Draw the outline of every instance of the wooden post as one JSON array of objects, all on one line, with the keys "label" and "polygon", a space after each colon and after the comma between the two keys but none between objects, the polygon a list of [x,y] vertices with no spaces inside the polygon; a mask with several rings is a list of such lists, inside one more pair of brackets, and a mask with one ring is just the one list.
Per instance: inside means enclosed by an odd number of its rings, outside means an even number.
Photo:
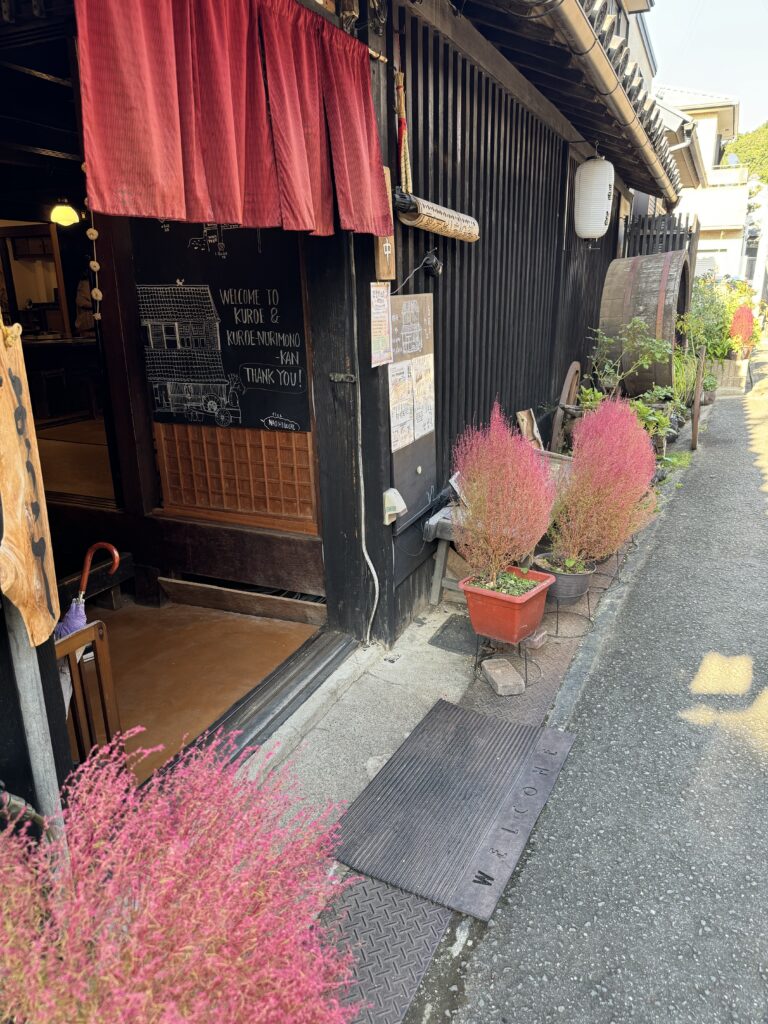
[{"label": "wooden post", "polygon": [[701,403],[701,397],[703,384],[705,353],[705,346],[700,346],[698,353],[698,361],[696,383],[692,416],[691,450],[696,450],[698,442],[698,433]]},{"label": "wooden post", "polygon": [[38,658],[37,647],[47,642],[59,617],[59,605],[39,456],[22,350],[20,325],[0,325],[0,501],[3,517],[3,531],[0,543],[0,588],[2,592],[10,655],[35,792],[36,810],[54,819],[60,814],[58,779]]},{"label": "wooden post", "polygon": [[30,644],[25,625],[19,612],[9,600],[4,605],[9,642],[21,714],[35,792],[35,808],[48,819],[59,820],[61,813],[58,779],[36,648]]}]

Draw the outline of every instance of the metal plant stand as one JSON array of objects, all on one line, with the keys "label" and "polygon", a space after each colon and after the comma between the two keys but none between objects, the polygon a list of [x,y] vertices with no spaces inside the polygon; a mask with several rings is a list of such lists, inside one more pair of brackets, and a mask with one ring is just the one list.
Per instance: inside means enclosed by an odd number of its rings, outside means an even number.
[{"label": "metal plant stand", "polygon": [[[560,600],[555,598],[556,629],[554,633],[548,633],[549,636],[554,638],[575,639],[585,636],[590,632],[594,625],[594,621],[592,616],[590,592],[588,588],[586,594],[588,611],[586,615],[582,612],[570,611],[565,613],[586,620],[588,624],[585,630],[580,633],[563,635],[562,638],[559,631],[560,619]],[[607,587],[599,589],[609,589]]]},{"label": "metal plant stand", "polygon": [[[538,671],[538,678],[543,678],[543,671],[537,661],[530,656],[527,649],[524,645],[524,641],[520,641],[515,645],[509,645],[517,648],[517,657],[523,661],[524,672],[523,676],[526,687],[528,686],[528,669],[529,661]],[[474,664],[473,671],[473,678],[477,678],[480,667],[485,659],[481,657],[483,648],[487,642],[494,643],[493,639],[476,634],[476,643]],[[505,656],[503,650],[499,656]]]}]

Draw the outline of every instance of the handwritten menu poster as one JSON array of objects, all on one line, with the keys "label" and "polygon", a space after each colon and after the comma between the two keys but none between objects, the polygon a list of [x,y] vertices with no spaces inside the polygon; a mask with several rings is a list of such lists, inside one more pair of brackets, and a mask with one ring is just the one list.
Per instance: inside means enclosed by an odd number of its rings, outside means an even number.
[{"label": "handwritten menu poster", "polygon": [[394,296],[390,299],[393,349],[394,362],[389,365],[389,393],[391,436],[391,451],[396,452],[435,430],[434,363],[432,317],[432,294],[408,296]]},{"label": "handwritten menu poster", "polygon": [[154,416],[158,421],[290,431],[311,430],[306,343],[297,237],[275,230],[242,229],[234,225],[201,225],[135,220],[132,224],[136,289],[147,382],[151,391]]},{"label": "handwritten menu poster", "polygon": [[376,367],[391,363],[393,359],[391,318],[390,313],[390,282],[371,282],[371,366]]}]

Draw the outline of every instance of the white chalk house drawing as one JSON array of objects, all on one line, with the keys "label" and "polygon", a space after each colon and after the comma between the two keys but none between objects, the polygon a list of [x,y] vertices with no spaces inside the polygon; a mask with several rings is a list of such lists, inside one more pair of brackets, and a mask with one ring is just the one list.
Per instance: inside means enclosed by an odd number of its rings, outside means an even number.
[{"label": "white chalk house drawing", "polygon": [[242,417],[239,397],[244,388],[237,374],[226,374],[222,360],[219,324],[220,319],[208,285],[137,285],[140,322],[145,344],[146,375],[152,389],[155,414],[162,418],[168,416],[198,423],[211,422],[223,427],[241,423]]},{"label": "white chalk house drawing", "polygon": [[[238,224],[219,224],[212,222],[202,224],[202,235],[191,237],[188,242],[188,247],[194,251],[211,253],[223,259],[228,257],[224,236],[225,231],[239,228]],[[259,240],[259,252],[260,250],[260,238]]]}]

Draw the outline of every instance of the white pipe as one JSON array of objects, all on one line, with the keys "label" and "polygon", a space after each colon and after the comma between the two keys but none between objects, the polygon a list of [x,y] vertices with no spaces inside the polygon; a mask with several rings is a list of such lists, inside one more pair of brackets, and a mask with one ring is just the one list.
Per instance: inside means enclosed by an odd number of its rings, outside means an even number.
[{"label": "white pipe", "polygon": [[577,0],[563,0],[554,10],[542,9],[542,13],[548,15],[554,25],[561,31],[574,55],[582,59],[587,77],[626,134],[639,150],[643,160],[670,207],[676,205],[679,199],[677,191],[656,152],[654,145],[642,125],[629,99],[584,10]]},{"label": "white pipe", "polygon": [[352,283],[354,336],[353,340],[355,388],[356,392],[356,421],[357,465],[360,483],[360,502],[359,506],[361,538],[361,551],[372,578],[374,589],[374,598],[367,624],[365,639],[365,646],[370,645],[372,628],[380,600],[380,585],[378,575],[368,550],[365,520],[366,512],[362,429],[362,408],[358,343],[356,283],[354,272],[354,242],[352,233],[349,233],[348,242],[351,264],[353,268],[353,279]]}]

